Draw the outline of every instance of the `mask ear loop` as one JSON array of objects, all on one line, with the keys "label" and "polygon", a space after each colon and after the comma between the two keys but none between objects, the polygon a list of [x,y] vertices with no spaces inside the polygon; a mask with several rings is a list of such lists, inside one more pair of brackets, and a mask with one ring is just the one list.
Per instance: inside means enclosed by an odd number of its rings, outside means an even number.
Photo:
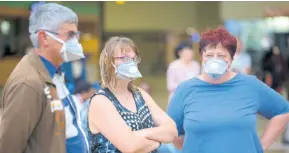
[{"label": "mask ear loop", "polygon": [[115,69],[115,75],[117,72],[117,66],[116,68],[115,64],[111,63],[111,64]]},{"label": "mask ear loop", "polygon": [[52,34],[46,31],[45,32],[45,33],[55,40],[59,42],[63,45],[60,51],[60,53],[63,57],[64,55],[64,59],[67,59],[67,55],[65,54],[64,53],[66,49],[66,43],[62,40],[58,38]]},{"label": "mask ear loop", "polygon": [[227,69],[226,70],[227,72],[231,72],[231,65],[229,68],[229,65],[233,62],[228,62],[227,65]]},{"label": "mask ear loop", "polygon": [[63,44],[64,46],[65,44],[66,43],[62,40],[58,38],[54,35],[46,31],[44,32],[55,40]]},{"label": "mask ear loop", "polygon": [[[205,66],[205,62],[202,62],[203,67],[202,65],[203,71],[203,73],[207,73],[208,72]],[[207,62],[207,61],[206,60],[206,62]]]}]

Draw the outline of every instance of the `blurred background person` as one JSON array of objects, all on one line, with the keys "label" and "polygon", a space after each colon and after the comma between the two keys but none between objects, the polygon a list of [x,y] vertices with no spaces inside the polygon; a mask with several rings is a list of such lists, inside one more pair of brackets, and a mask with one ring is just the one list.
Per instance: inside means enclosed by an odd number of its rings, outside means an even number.
[{"label": "blurred background person", "polygon": [[121,152],[152,152],[156,153],[160,143],[168,143],[173,141],[176,137],[176,128],[174,123],[160,107],[155,102],[148,93],[133,84],[133,80],[143,77],[137,68],[140,61],[139,53],[135,44],[131,39],[123,37],[111,37],[106,43],[100,57],[101,81],[102,89],[98,90],[96,94],[92,99],[90,103],[88,121],[89,119],[89,134],[92,153]]},{"label": "blurred background person", "polygon": [[79,103],[77,104],[79,108],[83,107],[81,105],[86,103],[89,98],[91,98],[91,97],[95,92],[95,88],[88,82],[84,80],[76,80],[75,85],[76,83],[76,86],[73,92],[73,94],[77,99]]},{"label": "blurred background person", "polygon": [[[276,140],[280,135],[289,120],[289,105],[286,99],[259,80],[256,77],[230,71],[230,67],[237,48],[237,40],[223,28],[218,28],[203,33],[201,37],[199,53],[200,52],[202,64],[204,70],[202,74],[194,78],[184,82],[178,87],[169,105],[167,112],[177,124],[179,136],[185,136],[179,138],[175,141],[178,148],[182,149],[182,153],[197,153],[201,152],[208,153],[262,153],[268,149]],[[270,120],[260,139],[256,129],[256,117],[257,113]]]},{"label": "blurred background person", "polygon": [[285,60],[280,51],[279,47],[275,45],[268,51],[265,54],[262,60],[262,69],[265,74],[266,72],[266,77],[264,78],[265,83],[279,93],[281,93],[284,86],[284,82],[286,81],[288,76],[287,72],[288,70]]},{"label": "blurred background person", "polygon": [[232,71],[239,73],[246,74],[250,74],[252,70],[252,60],[250,54],[249,55],[246,51],[246,49],[241,40],[237,38],[237,44],[236,55],[235,53],[234,58],[231,67]]},{"label": "blurred background person", "polygon": [[[264,74],[263,81],[264,82],[270,87],[286,98],[288,98],[287,91],[286,87],[288,88],[288,82],[285,81],[287,81],[288,77],[288,68],[286,64],[286,62],[283,55],[282,55],[280,50],[278,46],[275,45],[266,51],[262,60],[262,69]],[[282,136],[282,143],[288,146],[289,142],[289,124],[287,124],[286,128]],[[287,86],[286,86],[286,82],[287,84]]]},{"label": "blurred background person", "polygon": [[84,80],[78,79],[80,80],[76,80],[75,84],[76,86],[73,92],[73,96],[72,97],[78,108],[80,116],[81,124],[88,139],[87,119],[88,115],[88,111],[89,99],[92,97],[96,90],[93,86],[93,85],[88,82]]},{"label": "blurred background person", "polygon": [[72,94],[74,92],[76,87],[76,83],[80,81],[87,81],[87,77],[88,73],[86,68],[87,62],[87,61],[90,57],[89,55],[85,55],[86,58],[74,61],[64,63],[61,67],[62,67],[64,74],[65,72],[65,77],[66,81],[65,82],[68,89]]},{"label": "blurred background person", "polygon": [[175,49],[175,56],[176,60],[171,63],[168,67],[167,72],[167,88],[169,92],[169,99],[171,98],[175,91],[178,85],[182,82],[186,80],[194,77],[200,74],[200,69],[201,71],[200,64],[192,58],[194,58],[194,52],[192,48],[192,43],[188,42],[181,42]]},{"label": "blurred background person", "polygon": [[[175,49],[175,57],[176,59],[171,63],[170,64],[167,71],[167,88],[169,92],[169,100],[170,100],[179,84],[182,82],[192,78],[195,77],[200,74],[201,69],[200,64],[196,61],[194,59],[194,51],[192,47],[192,43],[188,41],[184,41],[179,44]],[[172,143],[170,144],[162,144],[158,151],[161,153],[176,153],[180,152]]]}]

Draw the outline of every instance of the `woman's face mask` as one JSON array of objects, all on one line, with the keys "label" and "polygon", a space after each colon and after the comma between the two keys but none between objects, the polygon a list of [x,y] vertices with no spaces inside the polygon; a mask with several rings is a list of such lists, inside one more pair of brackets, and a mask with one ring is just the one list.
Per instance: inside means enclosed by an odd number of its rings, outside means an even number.
[{"label": "woman's face mask", "polygon": [[114,65],[115,69],[116,67],[116,72],[115,72],[117,77],[121,79],[127,80],[131,81],[142,77],[141,73],[139,72],[137,62],[133,61],[134,60],[129,60],[129,61],[122,63],[116,66]]},{"label": "woman's face mask", "polygon": [[77,38],[75,37],[65,42],[62,40],[58,38],[54,35],[48,32],[45,33],[55,40],[63,44],[63,45],[60,52],[62,57],[63,61],[68,62],[78,60],[84,58],[85,58],[83,51],[83,49],[80,43],[79,43]]},{"label": "woman's face mask", "polygon": [[204,72],[208,74],[211,78],[216,79],[218,79],[224,75],[228,68],[228,64],[229,65],[225,60],[221,59],[213,58],[211,58],[207,60],[203,65]]}]

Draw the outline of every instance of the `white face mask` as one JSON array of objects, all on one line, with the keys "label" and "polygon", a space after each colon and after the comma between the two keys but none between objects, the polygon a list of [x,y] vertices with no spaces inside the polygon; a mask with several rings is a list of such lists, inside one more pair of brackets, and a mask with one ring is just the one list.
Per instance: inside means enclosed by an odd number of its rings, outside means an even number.
[{"label": "white face mask", "polygon": [[137,78],[141,78],[142,76],[138,69],[137,63],[131,60],[132,61],[125,62],[117,66],[113,65],[116,69],[116,75],[118,78],[131,81],[137,79]]},{"label": "white face mask", "polygon": [[211,78],[216,79],[218,79],[223,76],[228,68],[228,66],[229,64],[225,61],[221,59],[220,59],[213,58],[209,59],[203,64],[204,72],[208,74]]},{"label": "white face mask", "polygon": [[66,62],[68,62],[78,60],[84,58],[85,58],[83,51],[83,49],[80,43],[79,43],[77,38],[75,37],[65,42],[62,40],[58,38],[54,35],[48,32],[44,32],[55,40],[63,44],[63,45],[60,52],[63,60]]}]

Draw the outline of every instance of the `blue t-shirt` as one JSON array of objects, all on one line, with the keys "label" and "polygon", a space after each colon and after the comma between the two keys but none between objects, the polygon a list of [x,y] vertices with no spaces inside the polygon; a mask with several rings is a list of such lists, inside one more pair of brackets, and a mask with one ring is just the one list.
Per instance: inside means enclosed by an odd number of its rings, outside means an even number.
[{"label": "blue t-shirt", "polygon": [[222,84],[214,85],[196,78],[191,79],[180,84],[175,93],[170,103],[167,111],[169,116],[176,122],[179,135],[185,135],[182,153],[263,153],[262,147],[256,130],[256,114],[258,113],[268,119],[270,119],[275,116],[289,112],[289,104],[283,97],[253,76],[237,74],[234,78]]}]

